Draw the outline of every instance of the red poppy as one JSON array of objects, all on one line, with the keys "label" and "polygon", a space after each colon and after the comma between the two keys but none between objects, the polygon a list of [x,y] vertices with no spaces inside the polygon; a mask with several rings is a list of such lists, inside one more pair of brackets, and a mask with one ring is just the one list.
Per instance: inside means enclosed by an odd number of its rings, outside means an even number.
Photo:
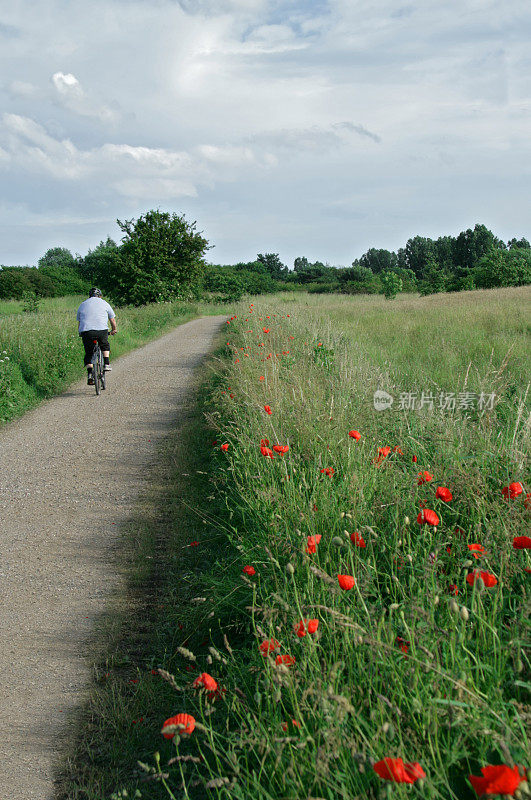
[{"label": "red poppy", "polygon": [[403,455],[403,452],[399,446],[395,446],[393,449],[393,452],[396,452]]},{"label": "red poppy", "polygon": [[531,537],[525,536],[518,536],[513,539],[513,549],[527,549],[531,548]]},{"label": "red poppy", "polygon": [[413,455],[412,458],[412,462],[414,463],[418,462],[416,461],[418,460],[416,455]]},{"label": "red poppy", "polygon": [[321,534],[312,535],[307,537],[307,543],[306,552],[310,554],[316,553],[316,548],[319,543],[321,539]]},{"label": "red poppy", "polygon": [[349,437],[354,439],[357,441],[361,438],[361,434],[356,430],[350,430],[348,436],[349,434]]},{"label": "red poppy", "polygon": [[514,499],[520,495],[523,491],[523,485],[519,482],[514,482],[508,485],[502,489],[502,493],[506,499]]},{"label": "red poppy", "polygon": [[214,692],[218,689],[218,685],[216,680],[206,672],[204,672],[193,681],[193,687],[198,688],[203,688],[210,692]]},{"label": "red poppy", "polygon": [[261,439],[260,441],[260,445],[265,447],[269,446],[270,443],[268,439]]},{"label": "red poppy", "polygon": [[[195,727],[195,720],[193,716],[185,713],[180,713],[166,720],[163,725],[161,732],[165,739],[172,739],[176,733],[183,734],[191,734]],[[171,726],[178,726],[175,730],[171,730]]]},{"label": "red poppy", "polygon": [[280,654],[276,656],[275,662],[278,664],[284,664],[287,666],[293,665],[296,661],[295,657],[288,654],[280,655]]},{"label": "red poppy", "polygon": [[250,565],[245,565],[247,566],[244,566],[242,571],[248,575],[251,576],[255,575],[256,571],[254,567]]},{"label": "red poppy", "polygon": [[259,381],[263,381],[265,380],[265,376],[260,376],[259,379]]},{"label": "red poppy", "polygon": [[429,482],[433,479],[433,475],[431,475],[428,471],[424,471],[419,473],[418,474],[419,478],[418,476],[417,484],[420,485]]},{"label": "red poppy", "polygon": [[412,784],[419,779],[426,777],[426,774],[418,762],[410,763],[404,763],[401,758],[393,758],[387,757],[373,765],[373,770],[383,779],[394,782]]},{"label": "red poppy", "polygon": [[450,584],[447,589],[448,593],[452,594],[453,595],[458,595],[459,591],[457,585],[455,584]]},{"label": "red poppy", "polygon": [[470,551],[472,551],[472,555],[477,559],[486,553],[486,549],[480,544],[468,544],[467,546]]},{"label": "red poppy", "polygon": [[[289,727],[289,723],[284,721],[281,725],[283,732],[287,732]],[[293,719],[291,721],[291,725],[300,729],[301,725],[297,720]]]},{"label": "red poppy", "polygon": [[199,542],[197,541],[193,541],[187,546],[191,547],[195,547],[199,545]]},{"label": "red poppy", "polygon": [[273,414],[272,413],[271,407],[269,405],[265,405],[264,408],[265,412],[269,415]]},{"label": "red poppy", "polygon": [[328,468],[321,469],[321,473],[323,473],[330,477],[332,477],[333,476],[335,471],[334,468],[332,468],[326,467]]},{"label": "red poppy", "polygon": [[270,331],[270,329],[269,328],[265,328],[264,326],[263,331],[265,333],[269,333]]},{"label": "red poppy", "polygon": [[420,525],[424,524],[428,524],[434,526],[438,526],[440,522],[438,515],[432,510],[427,508],[422,510],[417,517],[417,521]]},{"label": "red poppy", "polygon": [[395,640],[395,643],[400,649],[403,653],[407,653],[409,648],[410,642],[405,640],[401,637],[397,636]]},{"label": "red poppy", "polygon": [[283,445],[275,444],[277,445],[273,445],[273,450],[278,453],[283,454],[287,453],[289,450],[289,446],[287,445]]},{"label": "red poppy", "polygon": [[272,638],[269,640],[265,640],[260,644],[259,648],[263,656],[267,656],[268,654],[272,652],[276,649],[280,647],[280,643],[276,639]]},{"label": "red poppy", "polygon": [[525,775],[521,775],[518,766],[511,767],[503,765],[491,765],[481,768],[482,777],[479,776],[469,775],[469,779],[475,791],[478,796],[487,795],[508,795],[513,796],[519,785],[526,780]]},{"label": "red poppy", "polygon": [[449,489],[445,487],[438,487],[435,496],[439,499],[443,500],[445,502],[449,502],[453,499],[453,495]]},{"label": "red poppy", "polygon": [[350,575],[346,575],[338,574],[337,576],[340,587],[344,590],[347,591],[351,590],[355,584],[355,578]]},{"label": "red poppy", "polygon": [[477,579],[481,578],[486,588],[490,588],[497,585],[498,581],[496,577],[492,574],[488,572],[476,570],[471,573],[467,575],[466,580],[468,584],[472,586]]},{"label": "red poppy", "polygon": [[378,464],[384,459],[388,456],[391,451],[391,447],[390,446],[387,446],[383,447],[379,447],[378,450],[378,455],[373,459],[373,463]]},{"label": "red poppy", "polygon": [[264,446],[261,446],[260,450],[262,455],[265,457],[273,459],[274,455],[273,451],[269,448]]},{"label": "red poppy", "polygon": [[367,547],[366,546],[366,542],[365,541],[359,532],[355,531],[350,536],[351,541],[358,547],[363,548]]},{"label": "red poppy", "polygon": [[229,443],[225,443],[223,444],[222,444],[220,449],[226,452],[227,451],[229,447]]},{"label": "red poppy", "polygon": [[311,634],[315,633],[318,627],[319,623],[319,619],[313,619],[309,620],[305,619],[301,619],[299,623],[295,625],[295,632],[299,638],[303,638],[307,633]]}]

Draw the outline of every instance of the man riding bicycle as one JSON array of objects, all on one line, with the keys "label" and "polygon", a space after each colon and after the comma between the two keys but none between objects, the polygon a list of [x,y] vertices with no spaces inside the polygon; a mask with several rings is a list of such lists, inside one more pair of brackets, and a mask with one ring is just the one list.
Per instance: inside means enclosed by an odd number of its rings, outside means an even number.
[{"label": "man riding bicycle", "polygon": [[84,364],[87,369],[87,383],[92,386],[94,382],[92,371],[92,358],[94,347],[94,341],[98,340],[104,359],[104,371],[107,372],[112,370],[109,360],[110,352],[107,323],[108,319],[111,324],[111,335],[115,335],[117,331],[115,314],[112,308],[102,297],[102,291],[94,286],[90,291],[88,299],[81,303],[77,311],[78,331],[82,339],[85,351]]}]

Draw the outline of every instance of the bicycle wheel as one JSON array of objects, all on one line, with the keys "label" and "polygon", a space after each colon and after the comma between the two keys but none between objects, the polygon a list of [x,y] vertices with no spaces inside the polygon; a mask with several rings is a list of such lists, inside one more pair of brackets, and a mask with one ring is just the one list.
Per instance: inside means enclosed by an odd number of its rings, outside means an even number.
[{"label": "bicycle wheel", "polygon": [[100,379],[100,383],[101,389],[105,390],[106,386],[106,374],[104,369],[104,365],[103,354],[100,348],[99,355],[99,359]]},{"label": "bicycle wheel", "polygon": [[100,351],[99,344],[96,343],[94,349],[92,360],[92,370],[96,394],[99,395],[100,393],[100,385],[99,360]]}]

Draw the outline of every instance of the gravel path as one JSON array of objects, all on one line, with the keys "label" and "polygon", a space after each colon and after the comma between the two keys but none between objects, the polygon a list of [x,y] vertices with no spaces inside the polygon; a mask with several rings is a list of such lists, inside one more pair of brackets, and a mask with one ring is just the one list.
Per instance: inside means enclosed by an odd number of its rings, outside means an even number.
[{"label": "gravel path", "polygon": [[38,407],[0,433],[0,800],[48,800],[53,797],[53,771],[70,714],[83,698],[90,666],[85,658],[93,619],[105,609],[106,598],[115,593],[117,581],[113,552],[119,542],[117,529],[133,510],[138,493],[148,482],[159,439],[178,424],[180,409],[192,384],[193,371],[209,350],[223,318],[209,317],[189,322],[140,349],[112,363],[107,390],[98,398],[85,381],[73,384],[68,391]]}]

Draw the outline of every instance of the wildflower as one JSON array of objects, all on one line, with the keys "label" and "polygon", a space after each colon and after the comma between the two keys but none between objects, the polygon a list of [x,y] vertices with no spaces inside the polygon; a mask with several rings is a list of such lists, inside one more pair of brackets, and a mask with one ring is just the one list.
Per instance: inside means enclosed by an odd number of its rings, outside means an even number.
[{"label": "wildflower", "polygon": [[489,795],[508,795],[513,796],[520,783],[526,780],[525,775],[521,775],[519,769],[516,765],[512,768],[502,764],[503,765],[491,765],[481,768],[482,777],[479,776],[469,775],[469,779],[475,791],[478,796]]},{"label": "wildflower", "polygon": [[265,333],[269,333],[270,331],[270,329],[269,328],[265,328],[264,326],[263,331]]},{"label": "wildflower", "polygon": [[280,655],[277,655],[275,660],[276,664],[283,664],[287,666],[293,665],[296,661],[295,657],[288,654]]},{"label": "wildflower", "polygon": [[227,451],[229,447],[229,443],[225,443],[223,444],[222,444],[220,449],[226,452]]},{"label": "wildflower", "polygon": [[471,551],[474,558],[478,559],[485,554],[486,550],[481,544],[468,544],[467,547]]},{"label": "wildflower", "polygon": [[393,758],[387,757],[373,765],[373,770],[383,779],[394,782],[412,784],[418,779],[426,777],[426,774],[418,762],[410,763],[404,763],[401,758]]},{"label": "wildflower", "polygon": [[287,453],[289,450],[289,446],[287,445],[283,445],[275,444],[277,445],[273,445],[273,450],[278,453],[283,454]]},{"label": "wildflower", "polygon": [[373,463],[378,464],[382,461],[388,456],[391,451],[391,446],[386,446],[384,447],[379,447],[377,456],[373,459]]},{"label": "wildflower", "polygon": [[194,688],[203,688],[210,692],[214,692],[218,689],[218,685],[215,679],[207,673],[204,672],[194,680],[193,685]]},{"label": "wildflower", "polygon": [[270,406],[269,405],[265,405],[264,408],[265,412],[269,415],[272,415],[272,411]]},{"label": "wildflower", "polygon": [[265,439],[261,439],[260,441],[260,445],[264,447],[268,447],[270,443],[268,439],[267,438]]},{"label": "wildflower", "polygon": [[365,541],[359,532],[355,531],[350,536],[351,541],[358,547],[363,548],[367,547],[366,546],[366,542]]},{"label": "wildflower", "polygon": [[267,656],[268,654],[272,652],[276,649],[280,647],[280,643],[276,639],[272,638],[269,640],[265,640],[260,644],[259,648],[263,656]]},{"label": "wildflower", "polygon": [[[185,713],[180,713],[166,720],[163,725],[161,732],[165,739],[172,739],[176,733],[187,734],[191,734],[195,727],[195,720],[193,716]],[[172,726],[176,726],[177,730],[171,730]]]},{"label": "wildflower", "polygon": [[265,376],[260,376],[259,379],[259,381],[263,381],[265,380]]},{"label": "wildflower", "polygon": [[447,589],[448,593],[452,594],[453,595],[458,595],[459,591],[457,585],[455,584],[450,584]]},{"label": "wildflower", "polygon": [[311,634],[315,633],[318,627],[319,623],[319,619],[313,619],[309,620],[305,619],[301,619],[299,623],[295,625],[295,632],[299,638],[303,638],[307,633]]},{"label": "wildflower", "polygon": [[244,566],[242,571],[246,574],[250,576],[251,576],[255,575],[256,571],[254,567],[250,565],[245,565],[247,566]]},{"label": "wildflower", "polygon": [[435,494],[436,498],[443,500],[445,502],[449,502],[453,499],[453,495],[449,489],[445,487],[438,487]]},{"label": "wildflower", "polygon": [[397,636],[395,640],[395,644],[399,647],[401,651],[405,654],[408,652],[408,647],[409,649],[410,642],[405,640],[401,637]]},{"label": "wildflower", "polygon": [[523,485],[519,482],[514,482],[508,485],[502,489],[503,496],[507,499],[514,499],[518,496],[523,493]]},{"label": "wildflower", "polygon": [[417,517],[417,521],[420,525],[424,524],[428,524],[434,526],[439,526],[440,520],[436,513],[432,510],[427,508],[421,510]]},{"label": "wildflower", "polygon": [[403,452],[399,446],[395,446],[392,451],[400,454],[403,455]]},{"label": "wildflower", "polygon": [[334,468],[332,468],[326,467],[328,468],[321,469],[321,473],[323,473],[330,477],[332,477],[333,476],[335,471]]},{"label": "wildflower", "polygon": [[352,438],[357,441],[361,438],[361,434],[356,430],[351,430],[348,435],[349,435],[350,438]]},{"label": "wildflower", "polygon": [[[281,726],[283,731],[287,733],[289,726],[288,722],[282,722]],[[300,729],[301,725],[297,720],[293,719],[291,721],[291,725]]]},{"label": "wildflower", "polygon": [[315,535],[311,535],[307,537],[307,543],[306,552],[310,554],[316,553],[316,548],[319,543],[321,539],[321,534],[317,534]]},{"label": "wildflower", "polygon": [[351,590],[355,584],[355,578],[350,575],[346,575],[338,574],[337,576],[340,587],[344,590],[347,591]]},{"label": "wildflower", "polygon": [[418,462],[416,461],[418,460],[416,455],[413,455],[412,458],[412,462],[414,463]]},{"label": "wildflower", "polygon": [[261,446],[260,450],[262,455],[267,458],[269,458],[273,459],[274,455],[273,451],[269,448],[264,446]]},{"label": "wildflower", "polygon": [[431,475],[428,471],[425,471],[418,473],[418,476],[417,485],[420,485],[429,482],[433,479],[433,475]]},{"label": "wildflower", "polygon": [[476,580],[481,579],[487,589],[497,585],[498,581],[496,577],[492,574],[488,572],[476,570],[471,573],[467,575],[466,580],[468,584],[472,586]]},{"label": "wildflower", "polygon": [[531,548],[531,537],[525,536],[518,536],[513,539],[513,549],[527,549]]}]

